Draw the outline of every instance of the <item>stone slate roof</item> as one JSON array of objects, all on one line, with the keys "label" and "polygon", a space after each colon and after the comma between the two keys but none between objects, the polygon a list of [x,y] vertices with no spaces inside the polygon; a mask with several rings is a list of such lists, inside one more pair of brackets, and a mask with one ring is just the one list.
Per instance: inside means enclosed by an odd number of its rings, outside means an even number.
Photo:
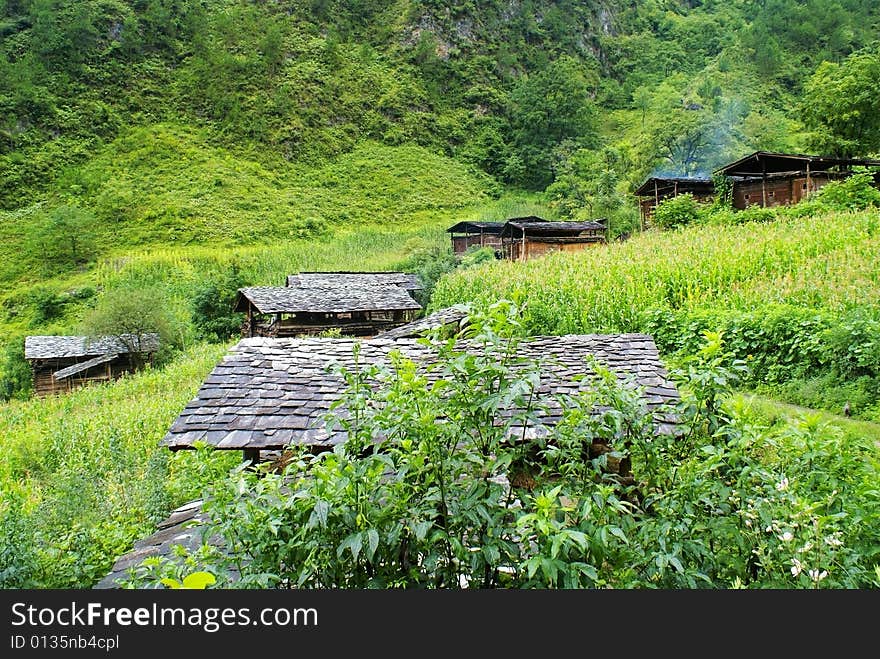
[{"label": "stone slate roof", "polygon": [[[25,359],[45,359],[90,357],[111,354],[124,354],[129,352],[129,346],[118,337],[104,337],[92,338],[84,336],[26,336],[25,341]],[[159,334],[150,333],[141,336],[139,352],[146,353],[156,352],[159,347]],[[137,339],[132,335],[123,335],[127,339],[131,339],[132,344]]]},{"label": "stone slate roof", "polygon": [[103,354],[86,361],[75,364],[59,370],[52,374],[55,380],[61,380],[96,366],[115,360],[119,355],[115,353]]},{"label": "stone slate roof", "polygon": [[463,306],[457,305],[439,310],[422,318],[377,334],[375,338],[380,339],[412,338],[424,335],[431,330],[441,327],[453,325],[458,326],[467,315],[467,309]]},{"label": "stone slate roof", "polygon": [[239,289],[236,310],[244,312],[247,308],[245,300],[250,301],[260,314],[309,312],[320,313],[347,313],[359,311],[418,310],[422,308],[404,288],[394,285],[342,286],[337,285],[325,286],[311,286],[305,287],[296,286],[280,287],[250,287]]},{"label": "stone slate roof", "polygon": [[97,589],[110,589],[119,587],[117,580],[127,578],[129,569],[137,567],[145,558],[156,556],[171,556],[173,547],[179,545],[193,552],[203,544],[203,525],[208,518],[202,510],[202,500],[197,500],[184,505],[172,512],[169,518],[159,524],[156,533],[135,543],[132,550],[118,558],[108,574],[93,587]]},{"label": "stone slate roof", "polygon": [[[436,358],[435,352],[415,339],[373,339],[369,340],[313,338],[299,339],[274,339],[257,337],[242,340],[209,375],[195,397],[185,408],[160,443],[174,450],[192,448],[199,440],[220,449],[282,449],[295,442],[323,450],[346,440],[340,428],[325,428],[324,418],[333,402],[342,396],[344,385],[340,376],[327,371],[333,363],[354,369],[353,346],[360,342],[360,364],[388,364],[388,352],[397,350],[417,363],[425,364]],[[630,374],[638,386],[644,387],[647,405],[655,412],[658,432],[673,432],[674,418],[658,411],[658,406],[678,400],[677,390],[668,378],[651,336],[638,334],[576,335],[535,337],[520,343],[519,354],[532,362],[541,361],[543,375],[538,397],[551,405],[550,416],[542,420],[546,424],[556,423],[560,412],[558,403],[549,401],[554,394],[575,393],[582,384],[575,381],[576,376],[590,372],[584,358],[593,355],[624,380]],[[469,343],[461,340],[459,346],[468,350]]]},{"label": "stone slate roof", "polygon": [[421,290],[423,286],[417,274],[392,271],[376,272],[359,272],[339,271],[337,272],[301,272],[287,277],[287,286],[330,288],[331,287],[351,288],[355,287],[395,285],[410,291]]}]

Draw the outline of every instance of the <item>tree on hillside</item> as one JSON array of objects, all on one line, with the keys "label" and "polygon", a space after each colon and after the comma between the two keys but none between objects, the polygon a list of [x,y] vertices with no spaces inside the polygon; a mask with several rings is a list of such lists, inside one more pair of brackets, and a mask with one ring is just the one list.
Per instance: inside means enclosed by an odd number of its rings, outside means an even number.
[{"label": "tree on hillside", "polygon": [[511,118],[514,153],[508,164],[506,176],[510,182],[532,189],[543,189],[553,180],[554,152],[563,143],[569,141],[582,147],[594,145],[596,140],[595,109],[592,97],[598,81],[596,72],[571,57],[563,56],[541,71],[523,78],[511,93]]},{"label": "tree on hillside", "polygon": [[172,343],[174,321],[168,306],[168,301],[163,292],[155,288],[138,288],[128,286],[109,290],[102,295],[98,303],[84,319],[82,324],[86,335],[93,337],[114,336],[129,349],[129,357],[133,366],[142,366],[142,348],[146,335],[153,333],[159,334],[160,347],[167,348]]},{"label": "tree on hillside", "polygon": [[802,105],[803,120],[810,132],[810,146],[820,153],[842,157],[855,157],[880,152],[880,45],[854,53],[841,63],[822,62],[805,86],[805,94]]},{"label": "tree on hillside", "polygon": [[93,213],[74,205],[63,205],[55,208],[38,220],[30,232],[27,249],[37,260],[41,261],[48,275],[86,264],[95,254],[96,250],[94,227],[97,221]]}]

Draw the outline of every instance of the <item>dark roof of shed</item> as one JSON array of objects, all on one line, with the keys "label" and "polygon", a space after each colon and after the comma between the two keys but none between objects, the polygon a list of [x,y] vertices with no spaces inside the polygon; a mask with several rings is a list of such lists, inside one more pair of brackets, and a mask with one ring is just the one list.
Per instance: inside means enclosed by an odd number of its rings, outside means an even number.
[{"label": "dark roof of shed", "polygon": [[650,177],[635,190],[635,194],[639,196],[653,196],[655,191],[654,184],[656,183],[658,187],[658,191],[663,191],[667,188],[675,189],[676,184],[686,188],[699,189],[709,192],[714,191],[714,184],[711,178],[701,177],[686,177],[657,176]]},{"label": "dark roof of shed", "polygon": [[512,234],[514,229],[533,235],[541,234],[546,235],[575,235],[585,231],[606,230],[605,220],[585,221],[576,222],[570,221],[547,222],[517,221],[512,220],[507,222],[502,233],[504,237]]},{"label": "dark roof of shed", "polygon": [[396,285],[328,286],[310,285],[305,287],[299,286],[275,287],[251,287],[239,289],[235,307],[238,312],[247,310],[245,300],[249,301],[261,314],[310,312],[319,313],[346,313],[358,311],[417,310],[422,308],[404,288]]},{"label": "dark roof of shed", "polygon": [[379,333],[375,338],[382,339],[388,339],[409,338],[421,336],[434,329],[452,325],[459,325],[468,314],[467,309],[460,304],[442,309],[409,323]]},{"label": "dark roof of shed", "polygon": [[445,230],[450,233],[486,233],[494,235],[500,233],[504,226],[505,222],[473,221],[461,221]]},{"label": "dark roof of shed", "polygon": [[159,524],[155,533],[135,543],[132,550],[118,558],[108,574],[93,587],[97,589],[110,589],[119,587],[118,581],[127,578],[130,569],[135,568],[145,559],[151,557],[172,555],[174,546],[180,546],[192,552],[203,544],[204,526],[207,517],[202,510],[202,500],[196,500],[183,505],[172,512],[168,518]]},{"label": "dark roof of shed", "polygon": [[354,271],[312,271],[289,275],[286,282],[286,286],[313,287],[328,287],[335,286],[342,287],[396,285],[409,291],[421,290],[423,286],[417,274],[394,271],[368,272]]},{"label": "dark roof of shed", "polygon": [[25,359],[45,359],[91,357],[110,354],[124,354],[129,352],[129,344],[138,348],[137,352],[145,353],[156,352],[159,347],[159,335],[154,333],[140,335],[139,344],[136,335],[127,334],[117,337],[113,336],[99,337],[75,336],[26,336],[25,341]]},{"label": "dark roof of shed", "polygon": [[800,154],[791,154],[763,151],[757,151],[719,168],[716,172],[728,176],[755,176],[767,173],[803,171],[808,163],[814,170],[817,165],[821,168],[864,166],[880,166],[880,160],[871,159],[839,158],[827,156]]},{"label": "dark roof of shed", "polygon": [[[375,339],[369,340],[312,338],[304,339],[249,338],[241,341],[209,375],[195,397],[186,407],[160,443],[172,449],[192,448],[198,441],[223,449],[282,449],[295,442],[324,449],[344,441],[345,433],[338,427],[325,428],[324,419],[332,403],[340,399],[345,388],[342,378],[328,367],[338,363],[349,369],[355,368],[353,349],[356,342],[360,344],[359,361],[361,365],[388,365],[389,351],[398,350],[423,368],[436,360],[436,351],[414,339]],[[646,402],[653,411],[663,404],[677,400],[677,391],[668,378],[652,338],[641,334],[577,335],[536,337],[522,341],[517,354],[533,363],[542,363],[542,380],[538,396],[551,406],[551,416],[543,420],[545,424],[554,424],[560,411],[551,397],[556,394],[572,393],[589,384],[575,382],[576,376],[591,372],[584,358],[592,354],[624,380],[630,374],[638,386],[645,387]],[[659,430],[670,432],[672,419],[664,416],[657,419]],[[459,348],[470,349],[468,341],[459,341]],[[438,375],[427,372],[429,379]]]}]

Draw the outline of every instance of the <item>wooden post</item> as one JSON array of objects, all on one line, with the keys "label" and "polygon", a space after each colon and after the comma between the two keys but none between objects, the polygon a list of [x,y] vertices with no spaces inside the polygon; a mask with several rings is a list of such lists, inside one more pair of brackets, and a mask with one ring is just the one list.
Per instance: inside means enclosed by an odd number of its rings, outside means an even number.
[{"label": "wooden post", "polygon": [[807,161],[806,170],[807,195],[809,195],[811,191],[811,178],[810,163],[811,162]]},{"label": "wooden post", "polygon": [[766,163],[762,163],[762,207],[766,208],[767,204],[766,189]]},{"label": "wooden post", "polygon": [[522,246],[521,248],[522,252],[520,256],[520,260],[525,261],[526,259],[526,231],[524,227],[522,230]]}]

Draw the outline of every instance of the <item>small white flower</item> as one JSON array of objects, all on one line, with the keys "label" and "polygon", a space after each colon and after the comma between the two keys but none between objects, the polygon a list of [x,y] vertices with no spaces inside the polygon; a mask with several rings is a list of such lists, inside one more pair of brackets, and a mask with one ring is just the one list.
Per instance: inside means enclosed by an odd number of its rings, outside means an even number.
[{"label": "small white flower", "polygon": [[829,536],[825,538],[825,542],[829,545],[833,547],[837,547],[843,545],[843,543],[838,537],[834,536]]},{"label": "small white flower", "polygon": [[746,518],[745,523],[746,527],[751,528],[752,524],[751,520],[747,519]]},{"label": "small white flower", "polygon": [[803,567],[800,561],[796,558],[791,560],[793,565],[791,568],[791,572],[793,576],[797,577],[800,573],[802,571]]},{"label": "small white flower", "polygon": [[787,477],[783,477],[783,478],[780,482],[776,484],[776,489],[779,491],[783,491],[787,489],[789,485],[789,481],[788,481]]},{"label": "small white flower", "polygon": [[808,573],[810,578],[815,582],[819,582],[828,576],[828,572],[826,570],[822,570],[821,572],[817,569],[810,569]]},{"label": "small white flower", "polygon": [[785,531],[779,538],[784,542],[788,542],[792,540],[794,536],[793,535],[790,531]]},{"label": "small white flower", "polygon": [[765,530],[765,532],[770,533],[773,531],[773,527],[768,525]]}]

